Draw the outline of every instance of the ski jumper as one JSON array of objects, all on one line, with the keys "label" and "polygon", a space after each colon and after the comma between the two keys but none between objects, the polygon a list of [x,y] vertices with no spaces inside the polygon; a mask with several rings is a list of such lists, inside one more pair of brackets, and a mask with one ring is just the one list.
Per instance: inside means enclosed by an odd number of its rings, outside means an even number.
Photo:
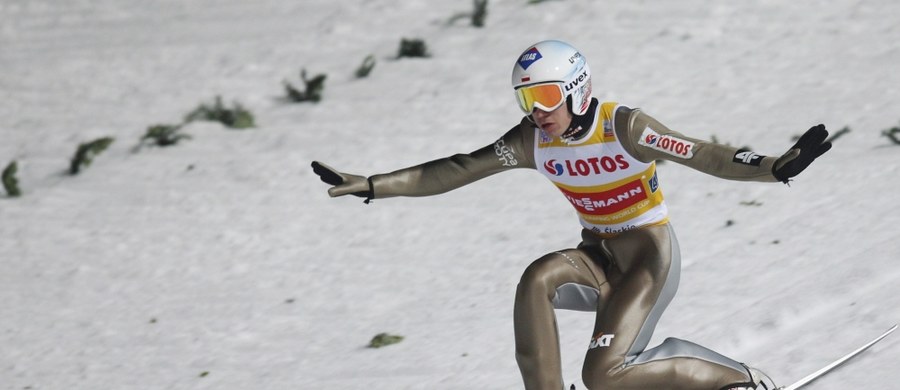
[{"label": "ski jumper", "polygon": [[609,102],[600,104],[594,99],[593,123],[586,134],[574,141],[548,136],[525,118],[494,143],[468,154],[456,155],[369,178],[374,199],[396,196],[426,196],[446,192],[493,174],[516,168],[536,169],[550,180],[576,211],[582,226],[581,243],[575,248],[556,251],[539,258],[526,268],[517,287],[514,311],[516,357],[526,389],[563,389],[555,308],[596,312],[594,336],[589,342],[582,374],[585,385],[594,389],[719,389],[751,380],[744,365],[698,345],[671,337],[653,349],[646,349],[657,322],[677,290],[680,272],[680,252],[669,219],[654,160],[661,159],[673,161],[716,176],[733,180],[776,181],[771,171],[776,158],[688,137],[670,130],[644,112]]}]

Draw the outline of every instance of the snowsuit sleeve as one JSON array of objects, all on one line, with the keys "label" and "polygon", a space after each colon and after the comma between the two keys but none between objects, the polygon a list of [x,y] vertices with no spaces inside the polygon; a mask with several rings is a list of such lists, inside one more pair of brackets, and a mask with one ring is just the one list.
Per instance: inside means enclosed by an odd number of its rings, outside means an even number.
[{"label": "snowsuit sleeve", "polygon": [[773,174],[773,166],[778,158],[759,155],[749,151],[686,136],[667,127],[641,110],[620,106],[615,114],[615,131],[626,151],[639,160],[646,162],[657,160],[665,160],[672,161],[711,175],[730,180],[770,182],[778,181]]},{"label": "snowsuit sleeve", "polygon": [[369,178],[372,184],[373,198],[376,199],[399,196],[409,196],[414,197],[436,195],[458,188],[494,174],[516,168],[534,168],[533,154],[534,140],[534,125],[524,119],[495,142],[467,154],[458,154],[388,173],[374,175]]}]

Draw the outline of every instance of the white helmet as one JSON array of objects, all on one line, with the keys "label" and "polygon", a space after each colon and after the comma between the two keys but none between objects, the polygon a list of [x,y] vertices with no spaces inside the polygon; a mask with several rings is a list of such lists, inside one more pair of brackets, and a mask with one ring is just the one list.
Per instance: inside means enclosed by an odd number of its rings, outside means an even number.
[{"label": "white helmet", "polygon": [[[563,102],[567,102],[569,109],[573,115],[581,116],[587,112],[591,102],[591,72],[586,60],[582,54],[575,48],[564,42],[556,40],[546,40],[534,44],[522,53],[514,66],[512,73],[512,85],[515,90],[520,108],[527,114],[531,114],[535,106],[544,110],[552,110],[560,106]],[[541,84],[554,84],[559,86],[562,102],[557,101],[557,96],[555,92],[528,91],[529,87]]]}]

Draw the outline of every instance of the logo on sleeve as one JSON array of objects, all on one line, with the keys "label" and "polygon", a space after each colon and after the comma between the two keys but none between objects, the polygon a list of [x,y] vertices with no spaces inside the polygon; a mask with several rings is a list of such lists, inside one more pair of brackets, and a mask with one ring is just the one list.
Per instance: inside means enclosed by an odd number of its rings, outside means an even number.
[{"label": "logo on sleeve", "polygon": [[755,153],[751,151],[742,149],[737,151],[733,158],[733,162],[738,163],[755,166],[760,166],[763,156]]},{"label": "logo on sleeve", "polygon": [[501,137],[494,145],[495,154],[497,155],[499,160],[504,164],[502,165],[508,167],[517,166],[518,162],[511,148],[505,145],[505,142]]},{"label": "logo on sleeve", "polygon": [[693,156],[694,143],[689,141],[680,139],[669,135],[662,135],[648,127],[644,131],[639,139],[638,144],[660,151],[673,156],[685,159],[691,159]]}]

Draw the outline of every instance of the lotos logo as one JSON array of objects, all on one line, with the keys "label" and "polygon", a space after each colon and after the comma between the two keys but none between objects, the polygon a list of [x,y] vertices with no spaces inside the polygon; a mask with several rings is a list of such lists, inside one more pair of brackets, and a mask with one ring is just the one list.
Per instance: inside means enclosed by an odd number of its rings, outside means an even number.
[{"label": "lotos logo", "polygon": [[593,157],[586,159],[564,160],[564,163],[559,163],[554,159],[548,160],[544,165],[545,170],[549,173],[556,176],[560,176],[564,173],[568,173],[569,176],[584,176],[595,175],[603,173],[611,173],[621,169],[626,169],[631,166],[623,154],[613,156]]},{"label": "lotos logo", "polygon": [[560,176],[564,173],[563,168],[563,164],[557,163],[555,159],[552,159],[545,162],[544,167],[547,172],[551,174],[556,176]]},{"label": "lotos logo", "polygon": [[693,158],[693,149],[695,144],[689,141],[680,139],[669,135],[662,135],[647,127],[638,142],[639,144],[665,153],[677,157],[688,159]]},{"label": "lotos logo", "polygon": [[536,48],[532,46],[532,48],[525,52],[520,58],[518,62],[519,66],[521,66],[525,71],[532,64],[538,60],[542,58],[542,56]]}]

